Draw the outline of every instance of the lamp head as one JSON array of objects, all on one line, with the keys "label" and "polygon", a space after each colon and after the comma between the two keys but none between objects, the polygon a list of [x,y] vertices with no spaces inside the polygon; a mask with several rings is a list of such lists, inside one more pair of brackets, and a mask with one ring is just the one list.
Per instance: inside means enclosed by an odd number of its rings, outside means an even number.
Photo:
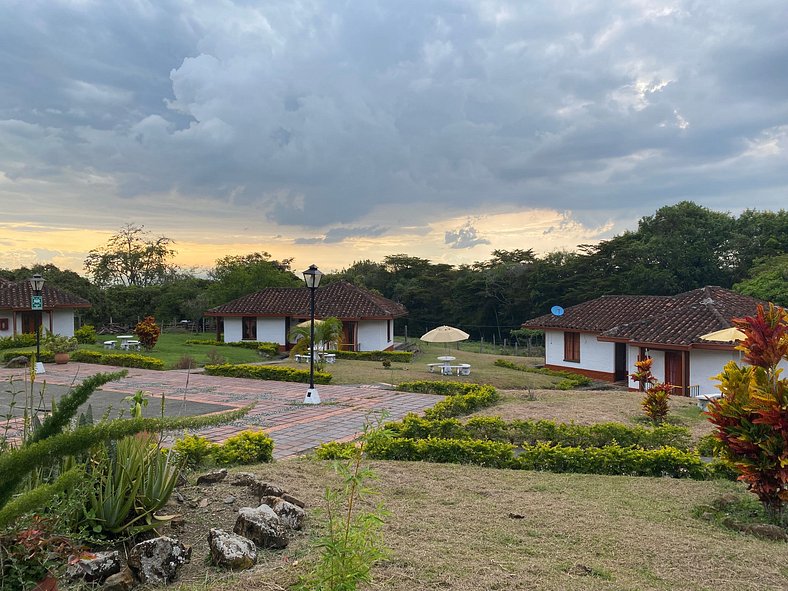
[{"label": "lamp head", "polygon": [[323,273],[319,271],[316,265],[312,264],[307,270],[303,272],[304,280],[307,287],[311,289],[315,289],[318,288],[320,281],[322,277]]},{"label": "lamp head", "polygon": [[38,274],[33,275],[29,280],[31,287],[34,292],[38,293],[42,291],[45,281],[42,275]]}]

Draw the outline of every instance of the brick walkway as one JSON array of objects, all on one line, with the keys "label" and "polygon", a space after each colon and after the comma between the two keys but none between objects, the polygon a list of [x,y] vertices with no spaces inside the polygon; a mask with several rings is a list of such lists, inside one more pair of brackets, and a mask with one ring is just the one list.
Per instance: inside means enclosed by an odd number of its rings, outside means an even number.
[{"label": "brick walkway", "polygon": [[[362,430],[366,421],[374,422],[385,410],[390,420],[396,420],[411,412],[420,412],[439,401],[441,396],[397,392],[365,386],[346,386],[328,385],[318,386],[322,405],[304,405],[303,400],[308,386],[304,384],[209,376],[200,373],[187,376],[186,371],[157,371],[130,368],[127,378],[104,385],[101,390],[131,394],[141,389],[157,399],[165,396],[167,416],[178,416],[184,400],[224,406],[228,409],[239,408],[253,402],[257,404],[250,413],[237,422],[198,431],[216,443],[246,429],[263,429],[274,439],[276,459],[303,454],[323,442],[354,439]],[[49,384],[68,386],[95,373],[114,371],[121,368],[88,364],[69,363],[65,365],[48,364],[44,375],[37,377],[37,382],[44,379]],[[0,369],[0,381],[6,382],[13,376],[21,378],[27,369]]]}]

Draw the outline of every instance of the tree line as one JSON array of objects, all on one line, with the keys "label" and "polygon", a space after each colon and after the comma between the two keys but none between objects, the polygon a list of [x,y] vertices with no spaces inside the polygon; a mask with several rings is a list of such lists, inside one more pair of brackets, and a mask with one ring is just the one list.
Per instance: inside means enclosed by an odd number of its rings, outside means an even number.
[{"label": "tree line", "polygon": [[[458,267],[404,254],[387,255],[382,261],[360,260],[342,270],[325,274],[324,284],[343,279],[406,305],[410,315],[396,322],[396,333],[414,336],[441,324],[459,326],[476,338],[503,340],[526,319],[548,312],[552,305],[570,306],[605,294],[670,295],[708,285],[719,285],[788,307],[788,211],[746,210],[738,216],[709,209],[688,201],[664,207],[640,220],[637,228],[596,244],[539,255],[531,248],[493,251],[489,259]],[[150,313],[163,320],[199,320],[204,310],[266,287],[301,286],[302,278],[291,269],[292,259],[275,260],[266,252],[219,258],[205,276],[174,266],[174,242],[166,237],[154,237],[142,227],[129,224],[103,246],[90,252],[85,262],[87,277],[49,265],[0,271],[0,277],[18,281],[39,271],[54,285],[90,300],[94,307],[84,312],[84,321],[99,325],[110,322],[131,324]]]}]

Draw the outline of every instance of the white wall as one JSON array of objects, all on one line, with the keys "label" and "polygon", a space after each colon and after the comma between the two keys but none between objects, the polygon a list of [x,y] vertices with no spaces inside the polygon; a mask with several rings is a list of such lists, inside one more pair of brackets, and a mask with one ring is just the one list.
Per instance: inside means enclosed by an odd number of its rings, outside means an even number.
[{"label": "white wall", "polygon": [[[393,345],[393,341],[387,340],[387,320],[368,320],[366,321],[358,321],[357,328],[357,339],[360,351],[369,351],[384,350]],[[392,323],[392,340],[393,338],[393,321]]]},{"label": "white wall", "polygon": [[[70,337],[74,335],[74,312],[72,308],[67,310],[54,310],[53,317],[52,331],[53,333]],[[44,325],[48,327],[48,323]]]},{"label": "white wall", "polygon": [[273,318],[267,317],[258,317],[257,322],[257,340],[261,342],[274,342],[282,345],[286,345],[285,321],[284,317]]},{"label": "white wall", "polygon": [[564,366],[569,369],[574,368],[613,373],[615,366],[615,343],[598,341],[595,334],[580,333],[580,362],[570,362],[564,360],[564,331],[545,331],[546,359],[547,364]]},{"label": "white wall", "polygon": [[224,342],[240,342],[242,339],[242,317],[224,317]]},{"label": "white wall", "polygon": [[10,310],[0,310],[0,319],[7,319],[8,330],[0,331],[0,337],[4,337],[13,336],[13,312]]},{"label": "white wall", "polygon": [[720,373],[725,365],[731,360],[739,362],[740,353],[737,351],[713,350],[691,350],[690,355],[690,385],[700,385],[699,395],[708,394],[719,392],[716,387],[719,381],[711,379]]}]

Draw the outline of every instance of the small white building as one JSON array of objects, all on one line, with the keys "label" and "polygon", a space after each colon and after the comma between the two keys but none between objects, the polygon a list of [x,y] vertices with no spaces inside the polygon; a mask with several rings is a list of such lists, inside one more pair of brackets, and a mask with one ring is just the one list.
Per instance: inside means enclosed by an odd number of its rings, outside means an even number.
[{"label": "small white building", "polygon": [[765,302],[716,286],[709,286],[672,296],[605,296],[567,308],[562,316],[549,314],[524,322],[523,328],[545,330],[546,367],[579,373],[598,380],[626,383],[632,390],[640,385],[629,377],[636,371],[635,362],[646,357],[653,358],[652,373],[660,382],[666,382],[676,387],[676,393],[695,396],[717,392],[714,376],[718,375],[728,361],[741,359],[734,342],[710,342],[700,339],[701,335],[732,326],[732,319],[756,314],[757,306]]},{"label": "small white building", "polygon": [[[242,297],[207,311],[206,316],[218,317],[217,332],[223,332],[225,342],[253,341],[278,343],[283,351],[293,346],[288,337],[296,325],[310,318],[310,290],[304,286],[296,288],[269,288]],[[318,288],[315,292],[315,318],[320,319],[336,317],[342,321],[343,327],[342,349],[354,351],[392,350],[394,343],[393,319],[406,315],[407,311],[403,306],[384,297],[344,281],[338,281]]]},{"label": "small white building", "polygon": [[[35,334],[36,312],[31,309],[32,289],[28,280],[12,282],[0,278],[0,337],[16,336],[22,334]],[[42,292],[43,306],[41,324],[46,331],[70,337],[74,335],[75,321],[75,309],[91,307],[91,303],[80,297],[59,289],[45,282]]]}]

